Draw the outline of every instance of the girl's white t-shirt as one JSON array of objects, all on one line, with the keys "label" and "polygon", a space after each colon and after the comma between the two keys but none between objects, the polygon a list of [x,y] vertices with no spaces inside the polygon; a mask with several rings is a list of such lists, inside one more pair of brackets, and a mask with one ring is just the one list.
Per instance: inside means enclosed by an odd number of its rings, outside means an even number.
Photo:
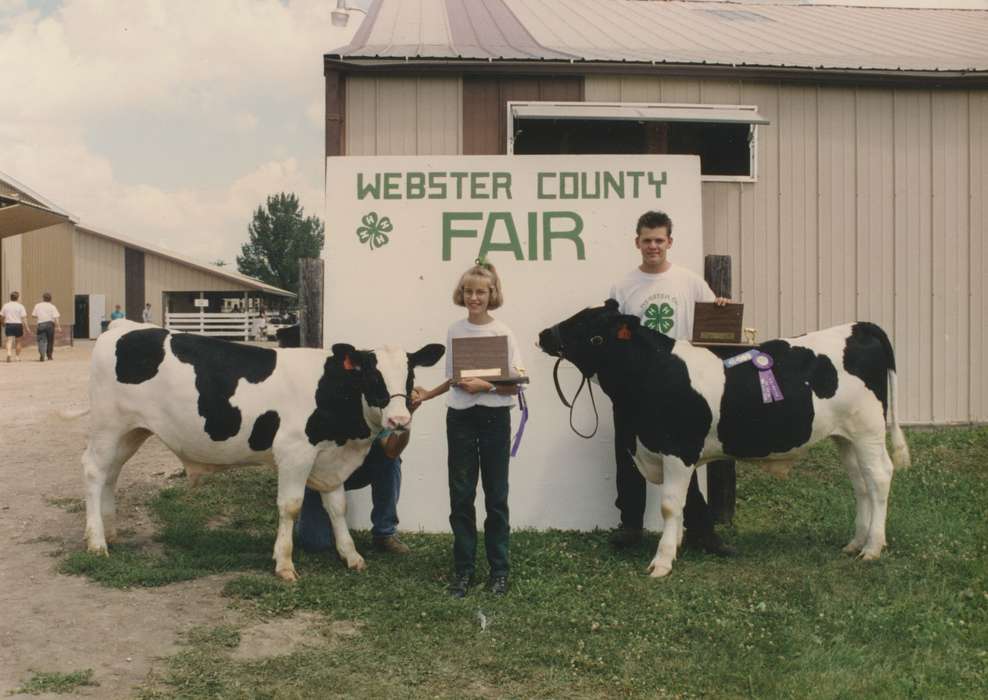
[{"label": "girl's white t-shirt", "polygon": [[0,310],[0,314],[3,318],[3,323],[18,324],[22,324],[27,315],[27,310],[20,302],[14,301],[8,301]]},{"label": "girl's white t-shirt", "polygon": [[[509,367],[519,372],[525,370],[514,334],[505,324],[495,319],[491,323],[480,325],[470,323],[467,318],[453,323],[449,328],[446,341],[445,370],[447,379],[453,379],[452,354],[452,338],[508,336]],[[492,407],[509,407],[515,404],[515,397],[484,392],[473,394],[452,385],[447,395],[447,407],[460,410],[477,405]]]}]

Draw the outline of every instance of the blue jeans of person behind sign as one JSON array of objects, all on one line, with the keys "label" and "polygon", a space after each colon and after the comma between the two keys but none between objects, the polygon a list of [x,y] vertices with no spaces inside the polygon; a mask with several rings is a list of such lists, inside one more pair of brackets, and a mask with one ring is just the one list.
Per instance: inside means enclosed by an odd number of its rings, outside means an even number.
[{"label": "blue jeans of person behind sign", "polygon": [[[397,509],[401,480],[401,458],[390,459],[386,456],[379,440],[375,440],[370,451],[362,464],[344,483],[345,490],[349,491],[371,486],[372,496],[372,509],[371,513],[372,533],[374,537],[386,537],[396,534],[398,522]],[[335,546],[330,519],[323,505],[319,492],[307,486],[300,515],[296,525],[296,536],[299,546],[307,552],[318,552],[327,550]]]}]

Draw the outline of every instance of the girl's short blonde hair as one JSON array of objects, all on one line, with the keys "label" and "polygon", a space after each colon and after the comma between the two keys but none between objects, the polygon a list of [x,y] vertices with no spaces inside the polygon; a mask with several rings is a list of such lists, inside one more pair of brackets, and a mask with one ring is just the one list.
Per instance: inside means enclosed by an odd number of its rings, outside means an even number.
[{"label": "girl's short blonde hair", "polygon": [[494,265],[479,259],[476,264],[462,274],[453,292],[453,303],[465,308],[463,289],[467,278],[475,278],[484,280],[489,283],[490,295],[488,309],[493,310],[503,305],[504,299],[500,279]]}]

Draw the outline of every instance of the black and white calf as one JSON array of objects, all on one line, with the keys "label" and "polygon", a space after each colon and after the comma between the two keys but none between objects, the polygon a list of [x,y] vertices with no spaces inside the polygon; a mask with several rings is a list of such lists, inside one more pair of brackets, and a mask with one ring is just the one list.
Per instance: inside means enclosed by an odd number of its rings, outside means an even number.
[{"label": "black and white calf", "polygon": [[301,506],[305,484],[319,490],[332,523],[338,553],[351,569],[363,570],[365,561],[356,550],[345,521],[344,481],[362,462],[381,429],[406,430],[411,418],[407,406],[415,366],[433,366],[444,355],[444,345],[430,343],[411,355],[392,345],[366,352],[344,344],[333,345],[332,354],[312,349],[267,349],[188,334],[174,334],[155,326],[117,320],[96,342],[92,357],[90,397],[91,433],[82,459],[86,489],[86,538],[89,551],[107,555],[107,540],[114,539],[114,488],[122,466],[153,433],[181,459],[190,477],[230,466],[265,463],[277,467],[279,524],[274,550],[277,576],[290,581],[298,577],[292,561],[292,528]]},{"label": "black and white calf", "polygon": [[[634,460],[646,480],[662,484],[661,504],[664,526],[656,554],[648,568],[653,577],[668,575],[682,539],[682,511],[694,467],[714,460],[730,458],[767,465],[791,464],[813,443],[833,437],[852,482],[857,503],[855,534],[844,550],[868,559],[878,558],[885,544],[886,506],[894,466],[902,469],[909,464],[909,451],[895,414],[895,366],[892,345],[883,330],[870,322],[838,326],[794,338],[764,342],[757,347],[774,361],[772,371],[784,400],[765,403],[756,365],[748,361],[726,369],[723,360],[708,349],[672,339],[639,325],[638,317],[620,314],[614,299],[601,306],[587,309],[540,333],[539,344],[544,353],[573,362],[586,378],[596,375],[603,390],[632,417],[638,438]],[[892,456],[886,449],[886,410],[891,424]]]}]

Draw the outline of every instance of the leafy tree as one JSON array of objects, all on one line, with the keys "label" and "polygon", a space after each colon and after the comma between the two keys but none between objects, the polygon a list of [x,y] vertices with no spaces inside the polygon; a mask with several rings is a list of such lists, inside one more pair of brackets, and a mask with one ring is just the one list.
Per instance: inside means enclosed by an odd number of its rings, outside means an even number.
[{"label": "leafy tree", "polygon": [[267,197],[266,206],[257,208],[248,227],[249,241],[241,246],[241,255],[237,255],[237,267],[240,273],[259,279],[264,282],[292,292],[298,293],[298,259],[305,257],[319,257],[324,244],[324,224],[315,216],[304,217],[304,212],[295,193],[281,193]]}]

